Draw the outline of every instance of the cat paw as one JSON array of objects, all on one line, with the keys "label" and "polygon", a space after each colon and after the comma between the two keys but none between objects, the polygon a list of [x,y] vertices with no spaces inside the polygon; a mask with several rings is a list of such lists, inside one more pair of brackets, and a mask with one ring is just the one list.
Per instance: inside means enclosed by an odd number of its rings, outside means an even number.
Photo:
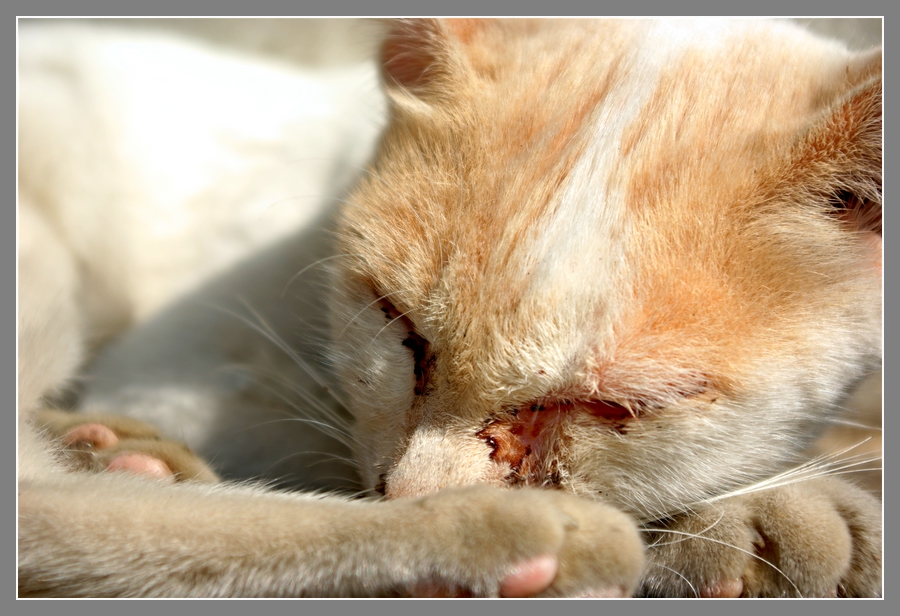
[{"label": "cat paw", "polygon": [[[644,567],[644,547],[636,524],[629,516],[610,506],[553,490],[471,487],[449,490],[418,500],[416,508],[440,528],[444,520],[451,529],[442,538],[443,545],[438,548],[445,563],[456,563],[456,571],[444,571],[440,579],[428,580],[413,587],[409,594],[416,596],[591,597],[629,597],[634,593]],[[472,578],[477,572],[498,571],[493,580]]]},{"label": "cat paw", "polygon": [[681,515],[648,536],[648,566],[641,584],[641,594],[648,596],[752,597],[873,597],[881,595],[881,504],[872,494],[839,479],[821,478],[730,498]]},{"label": "cat paw", "polygon": [[50,438],[61,444],[61,452],[66,464],[76,469],[95,471],[124,471],[170,481],[195,481],[214,483],[219,481],[218,476],[183,444],[164,439],[158,430],[147,424],[130,418],[112,415],[82,414],[46,409],[36,413],[34,421]]}]

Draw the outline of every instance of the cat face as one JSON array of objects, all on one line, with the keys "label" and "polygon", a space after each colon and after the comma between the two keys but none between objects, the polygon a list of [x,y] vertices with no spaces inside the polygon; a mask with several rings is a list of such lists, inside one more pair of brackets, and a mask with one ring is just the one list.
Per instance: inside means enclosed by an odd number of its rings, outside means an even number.
[{"label": "cat face", "polygon": [[331,307],[336,367],[356,422],[357,453],[367,486],[394,498],[472,483],[548,486],[608,500],[645,519],[658,517],[778,470],[808,441],[823,417],[857,379],[880,361],[881,53],[861,57],[787,25],[755,22],[491,21],[402,22],[389,32],[381,54],[392,117],[375,160],[342,214]]}]

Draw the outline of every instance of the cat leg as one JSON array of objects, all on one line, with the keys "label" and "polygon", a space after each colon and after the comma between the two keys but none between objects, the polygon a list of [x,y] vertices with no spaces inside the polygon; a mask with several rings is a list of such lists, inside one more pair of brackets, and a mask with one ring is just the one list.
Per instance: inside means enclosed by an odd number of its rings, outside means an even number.
[{"label": "cat leg", "polygon": [[179,481],[197,481],[215,483],[220,479],[202,460],[181,443],[162,438],[158,430],[148,424],[123,416],[93,414],[76,414],[50,409],[41,409],[35,413],[34,422],[46,435],[57,444],[61,459],[71,468],[97,471],[106,470],[121,470]]},{"label": "cat leg", "polygon": [[19,596],[388,596],[408,594],[406,590],[426,582],[476,596],[498,596],[501,581],[520,564],[548,556],[557,560],[557,574],[543,595],[631,594],[643,567],[643,548],[637,529],[628,517],[609,507],[556,491],[528,489],[508,490],[480,486],[448,490],[425,497],[374,502],[273,492],[247,486],[207,485],[190,482],[170,484],[121,473],[70,473],[21,485],[19,529]]},{"label": "cat leg", "polygon": [[695,509],[648,533],[648,566],[640,591],[647,596],[764,597],[872,597],[881,595],[881,503],[869,493],[845,481],[834,478],[819,478],[733,497]]}]

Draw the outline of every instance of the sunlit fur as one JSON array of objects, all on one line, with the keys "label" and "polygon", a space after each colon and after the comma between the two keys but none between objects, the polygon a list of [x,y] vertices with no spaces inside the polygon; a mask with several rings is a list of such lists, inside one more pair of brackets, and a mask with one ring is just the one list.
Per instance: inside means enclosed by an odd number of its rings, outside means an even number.
[{"label": "sunlit fur", "polygon": [[[339,289],[331,302],[338,362],[357,424],[355,433],[370,487],[385,479],[387,495],[424,494],[446,486],[483,482],[503,485],[510,471],[491,461],[489,446],[475,434],[497,415],[545,398],[609,401],[646,408],[624,433],[606,429],[586,413],[571,412],[553,455],[561,486],[578,494],[598,496],[648,521],[766,477],[792,463],[847,390],[880,361],[880,235],[835,216],[830,199],[843,189],[880,203],[880,55],[863,58],[788,25],[752,22],[464,22],[407,25],[386,45],[386,76],[393,118],[370,176],[363,178],[343,214],[340,249],[357,257],[334,262]],[[433,355],[427,395],[414,396],[411,356],[401,343],[410,325],[429,342]],[[383,296],[405,316],[388,324],[376,301]]]},{"label": "sunlit fur", "polygon": [[[371,62],[344,70],[272,63],[161,32],[92,22],[24,26],[19,37],[18,589],[20,596],[373,596],[421,594],[422,588],[494,596],[534,558],[553,557],[559,569],[538,596],[787,596],[876,596],[881,590],[880,502],[838,476],[879,455],[834,451],[805,462],[799,452],[823,425],[833,424],[837,401],[881,358],[881,50],[861,55],[777,21],[408,21],[389,23],[380,58],[390,109],[389,128],[369,169],[360,169],[383,119]],[[211,486],[71,468],[42,416],[49,399],[83,376],[80,406],[107,416],[58,413],[67,424],[141,419],[163,433],[155,453],[179,438],[217,464],[269,480]],[[272,464],[315,451],[346,466],[344,445],[353,448],[368,499],[274,491],[287,481]],[[315,489],[346,489],[344,469],[297,463]],[[318,221],[327,199],[341,196],[336,253]],[[325,294],[332,327],[331,365],[308,365],[324,347]],[[291,20],[277,29],[294,43],[320,26]],[[330,295],[308,279],[325,268],[331,269]],[[233,21],[251,39],[272,23]],[[269,246],[291,247],[289,262],[273,260]],[[350,173],[362,175],[352,195],[340,192]],[[94,362],[92,353],[127,328]]]}]

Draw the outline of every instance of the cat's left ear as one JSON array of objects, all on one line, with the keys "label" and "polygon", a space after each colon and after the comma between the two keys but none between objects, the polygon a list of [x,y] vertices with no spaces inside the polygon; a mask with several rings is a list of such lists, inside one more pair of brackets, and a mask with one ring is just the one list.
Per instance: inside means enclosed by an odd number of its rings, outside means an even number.
[{"label": "cat's left ear", "polygon": [[846,66],[843,91],[824,113],[815,120],[795,148],[792,157],[792,165],[797,186],[827,202],[834,214],[852,230],[879,242],[882,231],[882,56],[881,48],[853,57]]},{"label": "cat's left ear", "polygon": [[468,47],[486,25],[485,20],[473,19],[398,19],[390,22],[380,51],[380,60],[384,85],[389,98],[397,105],[416,109],[420,103],[431,104],[443,102],[450,94],[464,88],[472,76],[472,64]]}]

